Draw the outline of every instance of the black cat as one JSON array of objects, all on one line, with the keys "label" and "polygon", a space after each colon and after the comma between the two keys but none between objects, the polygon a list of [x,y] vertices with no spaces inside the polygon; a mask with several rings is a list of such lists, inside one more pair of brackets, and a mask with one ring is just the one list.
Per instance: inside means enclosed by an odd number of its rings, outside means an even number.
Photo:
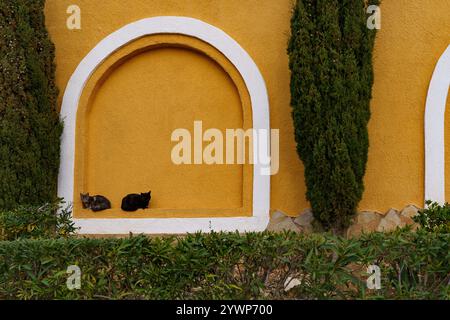
[{"label": "black cat", "polygon": [[80,193],[83,209],[90,209],[95,212],[111,209],[111,204],[109,200],[105,197],[100,195],[93,196],[89,196],[89,193],[84,194]]},{"label": "black cat", "polygon": [[132,212],[136,211],[139,209],[147,209],[149,205],[149,203],[151,199],[151,191],[147,193],[135,194],[130,194],[123,198],[122,202],[121,207],[123,211]]}]

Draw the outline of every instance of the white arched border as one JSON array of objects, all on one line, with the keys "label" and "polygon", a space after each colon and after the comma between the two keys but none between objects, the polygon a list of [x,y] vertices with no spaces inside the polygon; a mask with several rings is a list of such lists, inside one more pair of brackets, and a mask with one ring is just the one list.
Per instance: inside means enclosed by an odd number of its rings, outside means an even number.
[{"label": "white arched border", "polygon": [[445,203],[445,112],[450,83],[450,45],[439,60],[435,69],[431,80],[426,103],[425,120],[425,201],[430,200],[435,201],[442,204]]},{"label": "white arched border", "polygon": [[[211,45],[224,54],[240,73],[247,87],[250,96],[252,107],[253,128],[258,130],[263,129],[270,133],[269,101],[266,87],[263,77],[255,63],[246,51],[234,40],[220,29],[196,19],[185,17],[164,16],[144,19],[127,25],[103,39],[80,63],[69,81],[62,101],[61,117],[64,121],[61,150],[61,161],[58,185],[58,196],[69,202],[73,202],[76,117],[79,101],[85,86],[92,74],[105,59],[120,48],[135,40],[148,35],[159,34],[179,34],[194,37]],[[262,231],[266,229],[270,216],[270,176],[261,174],[264,169],[260,164],[255,164],[253,175],[253,217],[213,218],[183,218],[161,219],[73,219],[81,234],[120,234],[137,233],[164,234],[221,231],[237,231],[241,232]],[[259,147],[265,150],[270,150],[270,137],[265,141],[258,141]],[[258,145],[254,143],[254,153],[256,156]]]}]

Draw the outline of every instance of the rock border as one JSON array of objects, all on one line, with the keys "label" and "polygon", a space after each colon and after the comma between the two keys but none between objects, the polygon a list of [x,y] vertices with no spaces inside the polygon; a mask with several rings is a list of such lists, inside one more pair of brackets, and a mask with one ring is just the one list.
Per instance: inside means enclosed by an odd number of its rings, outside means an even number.
[{"label": "rock border", "polygon": [[[358,236],[364,233],[381,232],[391,232],[395,230],[409,225],[412,226],[413,230],[417,229],[417,225],[412,218],[418,214],[421,209],[414,205],[408,205],[401,211],[391,208],[384,214],[374,211],[365,211],[359,212],[353,220],[353,224],[347,229],[346,236],[349,238]],[[314,219],[311,209],[307,209],[301,213],[298,217],[291,217],[278,210],[272,213],[270,222],[266,231],[280,232],[289,230],[298,233],[312,234],[314,231],[313,225]]]}]

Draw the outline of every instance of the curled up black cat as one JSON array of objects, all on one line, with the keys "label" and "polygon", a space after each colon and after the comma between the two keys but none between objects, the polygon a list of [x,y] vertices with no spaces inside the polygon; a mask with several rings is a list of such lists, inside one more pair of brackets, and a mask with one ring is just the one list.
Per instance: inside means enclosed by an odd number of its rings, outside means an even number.
[{"label": "curled up black cat", "polygon": [[123,198],[122,202],[121,207],[123,211],[132,212],[136,211],[139,209],[147,209],[149,205],[149,203],[151,199],[151,191],[147,193],[135,194],[130,194]]},{"label": "curled up black cat", "polygon": [[80,193],[83,209],[90,209],[95,212],[111,209],[111,204],[109,200],[105,197],[100,195],[93,196],[89,196],[89,193],[84,194]]}]

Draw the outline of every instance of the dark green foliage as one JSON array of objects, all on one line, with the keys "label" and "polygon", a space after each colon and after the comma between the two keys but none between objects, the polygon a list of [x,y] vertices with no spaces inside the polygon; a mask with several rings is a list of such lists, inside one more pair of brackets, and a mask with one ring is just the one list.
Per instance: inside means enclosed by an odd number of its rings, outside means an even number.
[{"label": "dark green foliage", "polygon": [[19,206],[12,210],[0,211],[0,241],[5,240],[10,241],[20,239],[43,239],[65,237],[70,237],[76,230],[71,215],[71,206],[65,206],[64,203],[58,202],[54,204],[46,204],[42,206]]},{"label": "dark green foliage", "polygon": [[56,107],[58,92],[55,83],[54,46],[50,40],[45,25],[43,10],[45,0],[1,0],[0,5],[0,209],[11,209],[18,205],[35,205],[56,200],[56,187],[59,162],[60,138],[62,127]]},{"label": "dark green foliage", "polygon": [[412,219],[417,223],[424,229],[430,232],[445,232],[450,233],[450,204],[446,203],[442,206],[437,203],[431,201],[427,201],[427,208],[420,211],[418,215]]},{"label": "dark green foliage", "polygon": [[328,230],[332,229],[338,231],[348,227],[364,191],[363,179],[365,172],[369,146],[367,125],[370,118],[370,104],[373,79],[372,54],[376,32],[367,28],[366,2],[377,5],[380,0],[298,0],[295,6],[291,24],[292,33],[288,49],[290,58],[292,107],[298,153],[304,164],[307,189],[307,198],[310,202],[316,219]]},{"label": "dark green foliage", "polygon": [[[194,299],[387,299],[450,299],[450,235],[444,233],[414,232],[399,230],[391,234],[377,234],[365,235],[359,239],[347,239],[326,235],[305,236],[292,233],[279,234],[271,233],[189,235],[182,238],[149,238],[142,236],[125,239],[96,239],[21,240],[9,242],[0,242],[0,299]],[[82,273],[80,290],[69,291],[66,286],[66,268],[71,265],[78,265]],[[381,269],[382,289],[378,290],[367,290],[367,266],[377,264]],[[283,291],[287,277],[301,279],[302,285],[288,292]]]}]

